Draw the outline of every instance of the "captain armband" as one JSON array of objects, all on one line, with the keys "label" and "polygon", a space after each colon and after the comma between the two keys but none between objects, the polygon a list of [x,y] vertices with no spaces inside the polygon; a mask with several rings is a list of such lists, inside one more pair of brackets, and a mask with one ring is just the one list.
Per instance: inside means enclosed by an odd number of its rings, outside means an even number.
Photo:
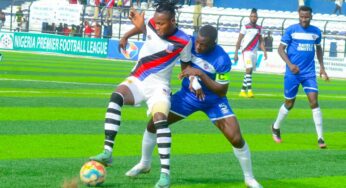
[{"label": "captain armband", "polygon": [[215,81],[219,83],[228,83],[230,78],[229,74],[227,73],[218,73],[217,72]]}]

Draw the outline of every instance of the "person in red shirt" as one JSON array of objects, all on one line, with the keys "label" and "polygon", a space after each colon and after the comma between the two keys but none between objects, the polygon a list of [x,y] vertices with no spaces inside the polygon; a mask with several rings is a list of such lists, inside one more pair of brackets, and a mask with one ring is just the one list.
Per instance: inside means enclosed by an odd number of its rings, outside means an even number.
[{"label": "person in red shirt", "polygon": [[64,24],[63,33],[64,36],[69,36],[69,35],[71,31],[68,27],[68,25],[66,24]]},{"label": "person in red shirt", "polygon": [[77,4],[77,0],[69,0],[69,3],[72,4]]},{"label": "person in red shirt", "polygon": [[91,36],[94,31],[92,27],[89,23],[88,21],[83,22],[85,23],[84,30],[84,36],[87,37],[91,37]]}]

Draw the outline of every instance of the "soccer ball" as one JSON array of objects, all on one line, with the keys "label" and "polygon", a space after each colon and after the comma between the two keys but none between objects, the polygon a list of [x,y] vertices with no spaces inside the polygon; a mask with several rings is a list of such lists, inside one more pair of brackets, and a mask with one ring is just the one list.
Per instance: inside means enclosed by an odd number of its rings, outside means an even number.
[{"label": "soccer ball", "polygon": [[83,183],[88,186],[98,186],[102,184],[105,180],[106,174],[106,170],[104,165],[96,161],[87,161],[82,167],[80,171],[80,178]]}]

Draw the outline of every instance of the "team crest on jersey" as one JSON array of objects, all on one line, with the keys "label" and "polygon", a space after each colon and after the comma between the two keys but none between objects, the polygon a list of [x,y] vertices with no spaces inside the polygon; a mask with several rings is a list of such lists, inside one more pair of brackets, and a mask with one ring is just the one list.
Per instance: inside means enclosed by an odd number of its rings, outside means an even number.
[{"label": "team crest on jersey", "polygon": [[166,50],[164,50],[168,53],[172,53],[174,49],[174,45],[170,44],[168,44]]},{"label": "team crest on jersey", "polygon": [[169,90],[165,88],[162,89],[162,90],[165,95],[170,95],[170,90]]}]

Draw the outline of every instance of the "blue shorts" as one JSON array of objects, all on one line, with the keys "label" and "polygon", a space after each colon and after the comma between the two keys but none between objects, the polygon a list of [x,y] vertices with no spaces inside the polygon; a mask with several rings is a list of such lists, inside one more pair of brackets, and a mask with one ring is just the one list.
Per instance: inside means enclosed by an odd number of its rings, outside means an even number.
[{"label": "blue shorts", "polygon": [[298,92],[299,85],[301,84],[303,88],[305,93],[307,94],[311,92],[318,92],[318,88],[316,78],[316,76],[310,77],[301,77],[293,75],[285,75],[284,82],[284,94],[286,99],[294,99],[296,96]]},{"label": "blue shorts", "polygon": [[235,116],[232,110],[226,97],[219,98],[216,100],[212,100],[211,102],[199,101],[198,100],[195,96],[190,93],[181,90],[177,92],[172,96],[171,97],[171,107],[170,112],[182,117],[185,118],[193,113],[197,111],[201,111],[205,113],[213,123],[217,120],[226,118],[231,116]]}]

